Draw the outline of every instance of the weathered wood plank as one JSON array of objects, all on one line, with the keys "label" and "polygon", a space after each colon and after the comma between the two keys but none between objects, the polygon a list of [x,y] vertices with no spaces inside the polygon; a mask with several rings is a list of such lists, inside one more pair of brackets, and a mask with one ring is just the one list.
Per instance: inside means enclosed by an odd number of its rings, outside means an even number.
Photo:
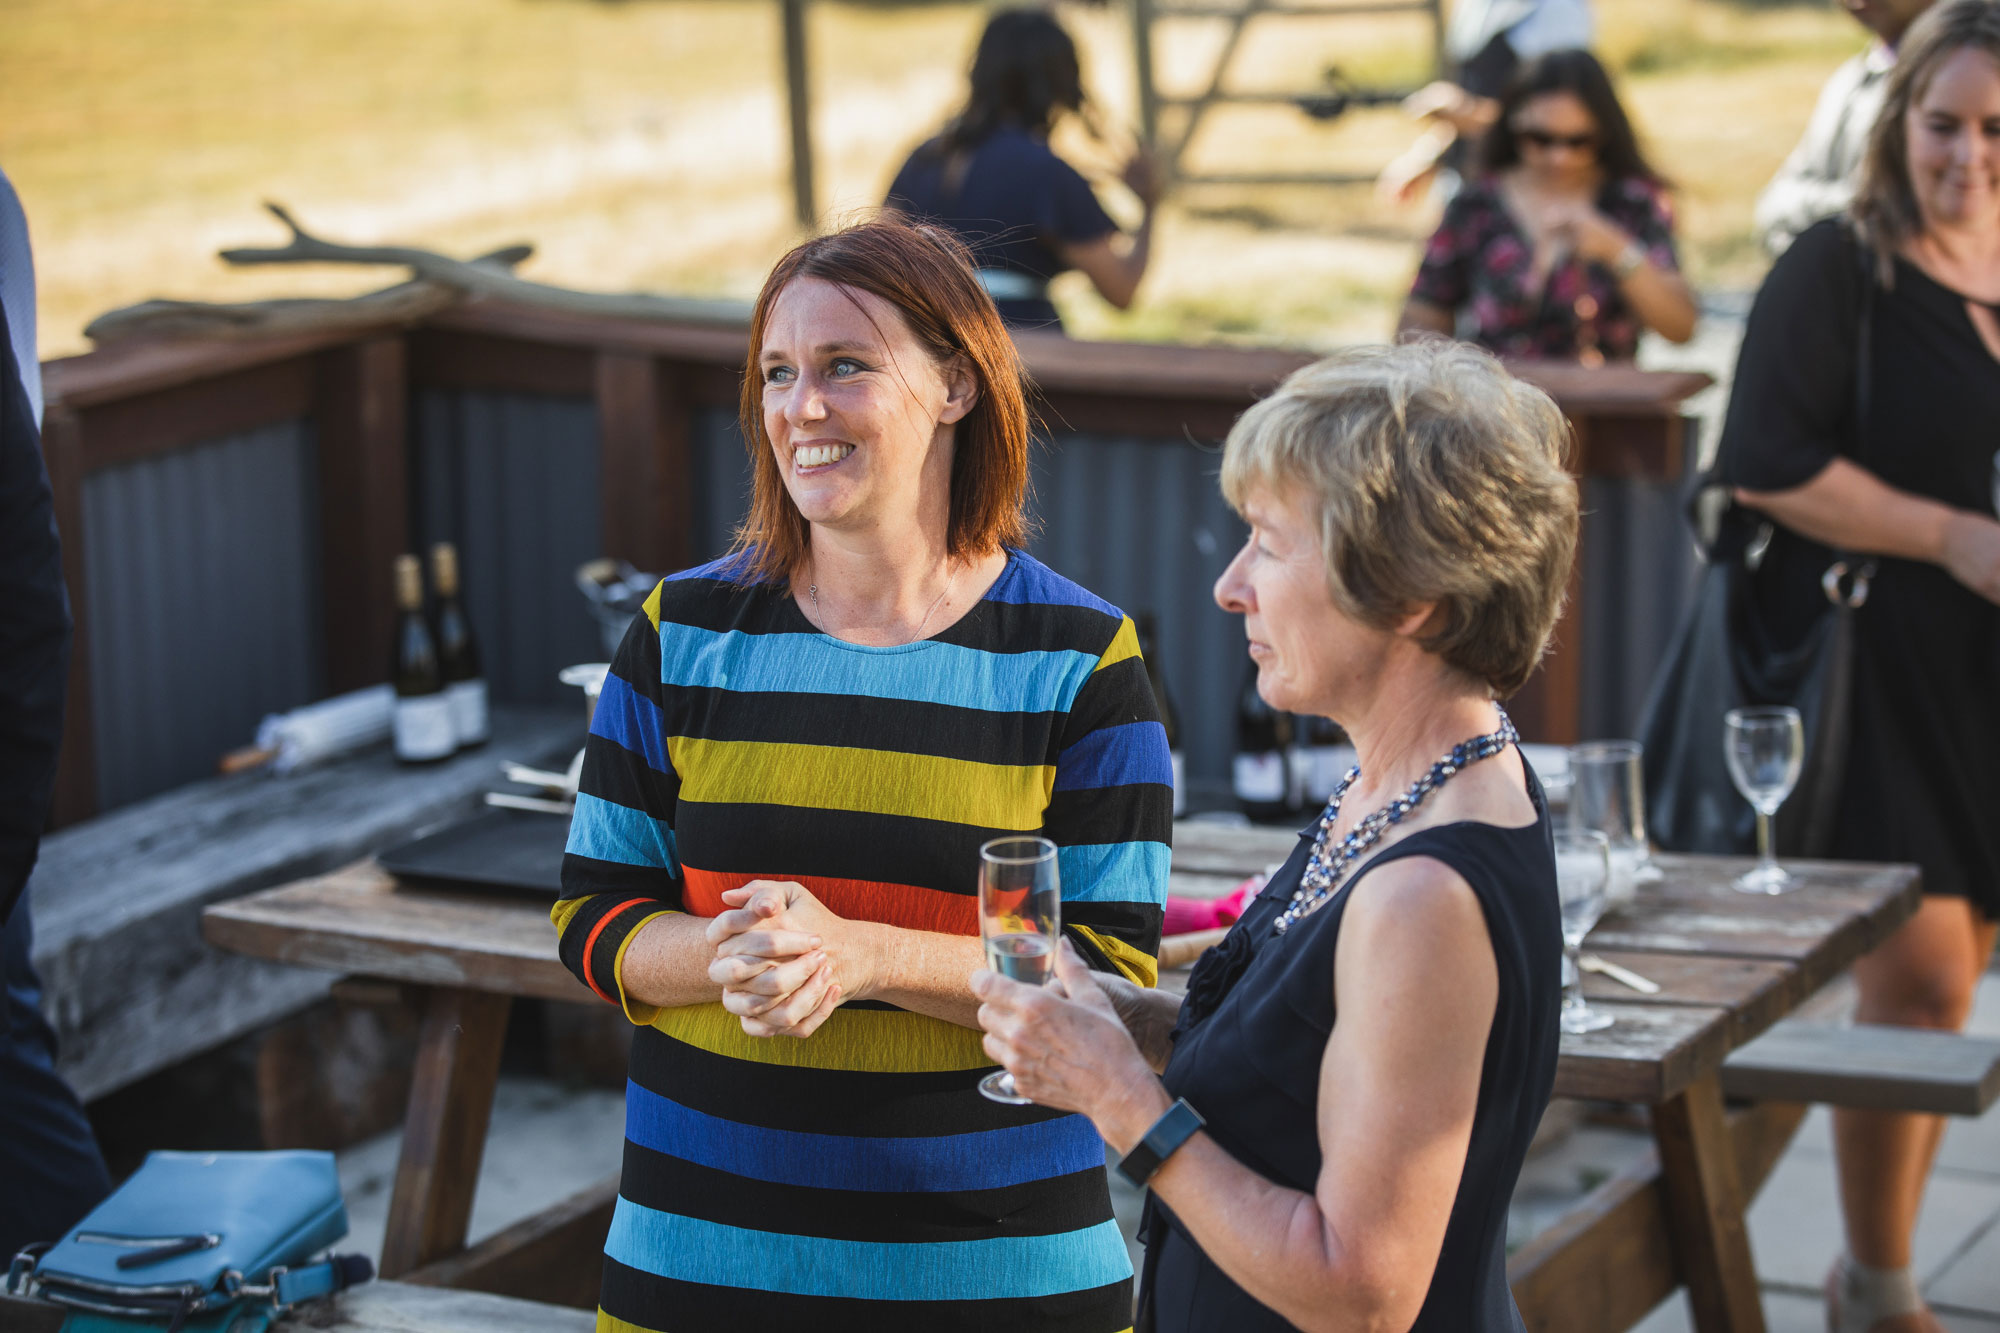
[{"label": "weathered wood plank", "polygon": [[424,985],[459,987],[493,993],[601,1004],[556,958],[547,905],[523,896],[460,894],[428,888],[402,887],[369,859],[332,873],[210,907],[203,916],[203,935],[217,947],[292,965]]},{"label": "weathered wood plank", "polygon": [[323,997],[332,976],[259,962],[202,946],[201,908],[282,882],[330,870],[433,825],[474,812],[477,794],[499,783],[498,765],[503,758],[543,765],[572,753],[582,730],[574,711],[495,709],[495,739],[486,748],[430,769],[402,769],[382,750],[281,779],[251,773],[196,783],[50,835],[30,885],[36,919],[35,962],[47,986],[48,1012],[61,1040],[63,1072],[87,1100],[283,1017]]},{"label": "weathered wood plank", "polygon": [[1640,993],[1608,977],[1586,971],[1582,988],[1590,1002],[1609,1001],[1637,1004],[1691,1005],[1729,1009],[1730,1046],[1741,1045],[1777,1022],[1804,997],[1797,971],[1789,962],[1653,952],[1598,949],[1594,937],[1588,942],[1587,950],[1659,984],[1662,990],[1653,996]]},{"label": "weathered wood plank", "polygon": [[406,346],[401,334],[392,334],[321,353],[316,370],[314,419],[320,480],[323,604],[327,681],[332,692],[344,692],[385,680],[396,612],[392,565],[397,555],[410,550],[407,445],[409,400]]},{"label": "weathered wood plank", "polygon": [[1610,1002],[1593,1005],[1615,1015],[1615,1025],[1594,1033],[1562,1036],[1554,1096],[1657,1104],[1718,1068],[1728,1048],[1728,1010],[1690,1006],[1651,1006]]},{"label": "weathered wood plank", "polygon": [[404,1280],[427,1285],[476,1290],[586,1309],[595,1309],[599,1294],[602,1250],[618,1194],[619,1176],[612,1175],[459,1253],[408,1273]]},{"label": "weathered wood plank", "polygon": [[1831,1104],[1843,1107],[1979,1117],[2000,1095],[2000,1040],[1956,1033],[1867,1024],[1848,1025],[1792,1021],[1777,1025],[1759,1039],[1730,1055],[1722,1070],[1722,1087],[1731,1097]]},{"label": "weathered wood plank", "polygon": [[1711,1073],[1653,1108],[1653,1124],[1675,1257],[1688,1292],[1697,1333],[1763,1333],[1764,1323],[1759,1287],[1744,1214],[1746,1200],[1717,1078]]},{"label": "weathered wood plank", "polygon": [[1235,876],[1238,880],[1287,860],[1299,844],[1297,831],[1221,824],[1183,819],[1174,824],[1172,866],[1177,873],[1189,871]]},{"label": "weathered wood plank", "polygon": [[379,1267],[384,1277],[395,1278],[463,1250],[490,1118],[511,996],[438,987],[426,993],[414,1074]]},{"label": "weathered wood plank", "polygon": [[592,1333],[596,1324],[595,1313],[486,1293],[392,1281],[375,1281],[345,1292],[330,1301],[302,1306],[296,1320],[304,1327],[342,1333]]}]

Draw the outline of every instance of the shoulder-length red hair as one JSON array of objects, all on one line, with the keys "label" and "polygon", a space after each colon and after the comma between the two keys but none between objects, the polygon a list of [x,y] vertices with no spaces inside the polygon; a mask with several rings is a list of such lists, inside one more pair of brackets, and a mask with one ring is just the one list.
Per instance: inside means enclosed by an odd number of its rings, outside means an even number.
[{"label": "shoulder-length red hair", "polygon": [[778,262],[755,304],[739,409],[740,426],[752,466],[753,484],[749,512],[736,530],[731,554],[740,557],[742,573],[760,580],[784,583],[807,556],[810,526],[788,494],[763,423],[760,353],[767,321],[778,296],[796,279],[808,276],[877,296],[898,310],[910,331],[941,365],[959,358],[975,378],[977,394],[973,409],[957,423],[946,540],[949,554],[966,559],[1025,544],[1029,430],[1025,374],[1017,351],[988,293],[975,281],[970,253],[954,235],[937,227],[913,224],[894,213],[801,243]]}]

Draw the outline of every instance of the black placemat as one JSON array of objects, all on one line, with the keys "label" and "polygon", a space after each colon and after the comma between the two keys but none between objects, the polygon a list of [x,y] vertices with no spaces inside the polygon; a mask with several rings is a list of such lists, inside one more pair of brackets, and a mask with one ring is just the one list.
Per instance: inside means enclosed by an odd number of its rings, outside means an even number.
[{"label": "black placemat", "polygon": [[378,863],[393,876],[451,888],[529,894],[552,900],[559,895],[561,864],[570,822],[566,816],[491,807],[474,817],[378,853]]}]

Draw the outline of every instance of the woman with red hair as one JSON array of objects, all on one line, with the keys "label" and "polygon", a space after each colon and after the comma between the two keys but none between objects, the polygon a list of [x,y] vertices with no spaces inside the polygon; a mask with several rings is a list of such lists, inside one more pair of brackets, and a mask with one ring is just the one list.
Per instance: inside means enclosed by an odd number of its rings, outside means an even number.
[{"label": "woman with red hair", "polygon": [[1021,367],[999,315],[949,233],[887,219],[806,242],[778,264],[755,307],[740,419],[755,473],[751,510],[728,556],[663,581],[617,655],[594,716],[555,920],[563,960],[635,1024],[623,1183],[606,1246],[600,1326],[622,1330],[1038,1328],[1113,1333],[1131,1324],[1131,1267],[1110,1207],[1102,1141],[1085,1117],[986,1101],[976,1087],[988,1071],[967,979],[982,965],[976,891],[979,846],[1005,834],[1041,835],[1059,846],[1065,934],[1090,964],[1146,987],[1154,982],[1170,840],[1171,761],[1130,618],[1024,553],[1028,431]]}]

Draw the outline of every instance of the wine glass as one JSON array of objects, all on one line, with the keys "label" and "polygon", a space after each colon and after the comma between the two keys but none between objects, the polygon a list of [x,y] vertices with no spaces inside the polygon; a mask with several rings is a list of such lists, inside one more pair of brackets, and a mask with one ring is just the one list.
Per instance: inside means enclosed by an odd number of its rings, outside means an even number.
[{"label": "wine glass", "polygon": [[1660,882],[1663,873],[1652,859],[1645,828],[1642,763],[1643,747],[1636,741],[1615,740],[1584,743],[1569,749],[1569,769],[1572,785],[1568,814],[1571,826],[1603,832],[1609,841],[1612,869],[1611,900],[1615,903],[1629,901],[1637,884]]},{"label": "wine glass", "polygon": [[[1007,978],[1031,985],[1046,985],[1052,977],[1060,927],[1060,883],[1056,845],[1039,836],[1012,836],[989,841],[980,848],[979,906],[981,931],[989,967]],[[1002,1069],[984,1077],[977,1088],[992,1101],[1027,1106],[1032,1100],[1019,1094],[1011,1074]]]},{"label": "wine glass", "polygon": [[1564,992],[1561,1011],[1561,1030],[1568,1034],[1584,1034],[1611,1026],[1615,1020],[1611,1014],[1591,1009],[1581,994],[1580,952],[1583,940],[1607,909],[1610,872],[1609,840],[1597,830],[1569,828],[1554,833],[1557,878],[1565,954]]},{"label": "wine glass", "polygon": [[1725,759],[1734,785],[1757,811],[1758,864],[1734,880],[1734,888],[1747,893],[1780,894],[1797,887],[1794,877],[1777,863],[1773,844],[1771,820],[1797,783],[1802,769],[1804,746],[1802,719],[1797,709],[1787,706],[1732,709],[1725,714]]}]

